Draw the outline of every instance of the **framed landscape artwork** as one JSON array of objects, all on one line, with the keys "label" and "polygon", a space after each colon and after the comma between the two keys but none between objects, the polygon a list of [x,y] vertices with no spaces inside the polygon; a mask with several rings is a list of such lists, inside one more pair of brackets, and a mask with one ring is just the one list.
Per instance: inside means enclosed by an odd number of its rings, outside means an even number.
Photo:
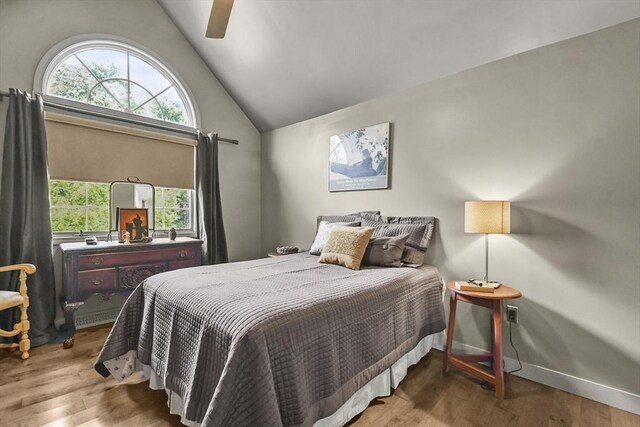
[{"label": "framed landscape artwork", "polygon": [[133,242],[142,242],[143,238],[147,237],[149,232],[148,229],[148,208],[137,208],[133,209],[125,208],[117,208],[118,224],[118,229],[119,241],[124,241],[124,234],[129,231],[130,241]]},{"label": "framed landscape artwork", "polygon": [[385,189],[389,187],[388,173],[390,148],[390,123],[379,124],[354,130],[330,137],[330,152],[329,191],[346,191],[376,189]]}]

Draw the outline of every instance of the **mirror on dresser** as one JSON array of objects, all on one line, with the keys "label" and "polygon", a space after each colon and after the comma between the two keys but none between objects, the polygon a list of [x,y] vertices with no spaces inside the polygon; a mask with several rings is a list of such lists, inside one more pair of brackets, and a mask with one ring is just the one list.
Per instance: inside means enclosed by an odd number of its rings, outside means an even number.
[{"label": "mirror on dresser", "polygon": [[[155,230],[155,189],[152,184],[141,181],[136,177],[128,177],[126,181],[115,181],[111,183],[110,190],[110,235],[114,232],[118,234],[118,209],[148,209],[148,236],[153,237]],[[122,241],[122,235],[113,240]]]}]

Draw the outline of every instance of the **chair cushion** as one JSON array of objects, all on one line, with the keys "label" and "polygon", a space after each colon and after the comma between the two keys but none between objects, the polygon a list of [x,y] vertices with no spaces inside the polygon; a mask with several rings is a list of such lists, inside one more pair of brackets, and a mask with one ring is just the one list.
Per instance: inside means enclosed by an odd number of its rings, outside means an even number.
[{"label": "chair cushion", "polygon": [[19,292],[5,291],[0,291],[0,310],[2,310],[13,307],[23,304],[24,300],[23,296]]}]

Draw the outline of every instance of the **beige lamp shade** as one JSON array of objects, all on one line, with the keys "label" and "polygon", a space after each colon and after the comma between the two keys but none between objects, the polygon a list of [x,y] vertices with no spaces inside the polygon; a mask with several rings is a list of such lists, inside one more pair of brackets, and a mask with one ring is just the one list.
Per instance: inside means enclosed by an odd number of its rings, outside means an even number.
[{"label": "beige lamp shade", "polygon": [[465,233],[500,234],[510,234],[510,202],[506,201],[467,201],[465,204]]}]

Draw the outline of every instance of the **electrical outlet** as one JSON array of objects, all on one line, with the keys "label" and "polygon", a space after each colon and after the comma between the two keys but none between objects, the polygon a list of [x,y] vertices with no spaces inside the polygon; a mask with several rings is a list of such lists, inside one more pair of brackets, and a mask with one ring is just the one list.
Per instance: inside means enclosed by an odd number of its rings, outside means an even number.
[{"label": "electrical outlet", "polygon": [[506,317],[508,322],[512,322],[517,324],[519,321],[518,312],[518,308],[517,306],[513,306],[507,305],[506,308]]}]

